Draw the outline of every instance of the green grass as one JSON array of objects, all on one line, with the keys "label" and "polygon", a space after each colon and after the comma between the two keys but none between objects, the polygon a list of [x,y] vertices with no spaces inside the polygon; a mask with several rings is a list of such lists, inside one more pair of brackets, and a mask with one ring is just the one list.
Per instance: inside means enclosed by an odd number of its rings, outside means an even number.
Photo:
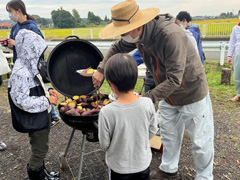
[{"label": "green grass", "polygon": [[[221,66],[219,65],[219,61],[205,61],[205,68],[207,72],[208,83],[213,106],[218,108],[213,109],[216,112],[224,111],[228,114],[230,114],[238,108],[240,104],[238,102],[236,103],[231,102],[230,99],[236,96],[235,87],[233,77],[233,69],[232,72],[231,80],[231,84],[230,86],[221,84],[221,73],[223,68],[230,68],[232,69],[232,66],[225,63],[225,66]],[[240,111],[239,114],[240,116]]]},{"label": "green grass", "polygon": [[[102,93],[106,93],[109,94],[111,91],[109,86],[106,80],[105,80],[103,84],[100,89],[101,94]],[[143,79],[138,79],[134,90],[135,92],[140,93],[142,86],[144,82]]]}]

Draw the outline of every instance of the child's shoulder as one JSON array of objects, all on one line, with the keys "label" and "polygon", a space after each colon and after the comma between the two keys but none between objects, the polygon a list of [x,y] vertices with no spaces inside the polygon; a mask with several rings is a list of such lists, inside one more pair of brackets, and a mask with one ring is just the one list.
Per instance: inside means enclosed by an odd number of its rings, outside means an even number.
[{"label": "child's shoulder", "polygon": [[113,102],[109,104],[103,107],[102,107],[101,111],[107,111],[111,110],[115,107],[116,103],[117,102]]},{"label": "child's shoulder", "polygon": [[151,99],[147,97],[140,97],[139,100],[143,102],[149,103],[153,103]]}]

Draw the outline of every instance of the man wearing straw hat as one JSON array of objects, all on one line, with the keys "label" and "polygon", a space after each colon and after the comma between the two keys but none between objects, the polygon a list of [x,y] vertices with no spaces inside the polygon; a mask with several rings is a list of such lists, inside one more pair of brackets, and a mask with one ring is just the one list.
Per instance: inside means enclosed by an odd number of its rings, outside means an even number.
[{"label": "man wearing straw hat", "polygon": [[196,174],[195,180],[213,180],[214,137],[214,131],[212,107],[205,73],[198,55],[192,44],[180,27],[175,24],[175,20],[169,14],[159,15],[159,8],[153,8],[140,10],[138,6],[134,0],[127,0],[112,7],[111,11],[113,22],[101,30],[99,37],[105,39],[115,37],[121,35],[121,39],[116,41],[111,47],[96,71],[93,76],[93,83],[95,87],[98,87],[103,79],[104,66],[108,59],[115,54],[120,53],[127,53],[137,48],[141,54],[146,65],[152,75],[157,86],[153,89],[147,92],[145,96],[151,98],[154,103],[159,101],[159,110],[161,114],[160,121],[160,130],[163,147],[162,161],[158,169],[150,174],[151,179],[173,179],[178,177],[178,165],[184,130],[186,130],[192,142],[192,152],[195,166]]}]

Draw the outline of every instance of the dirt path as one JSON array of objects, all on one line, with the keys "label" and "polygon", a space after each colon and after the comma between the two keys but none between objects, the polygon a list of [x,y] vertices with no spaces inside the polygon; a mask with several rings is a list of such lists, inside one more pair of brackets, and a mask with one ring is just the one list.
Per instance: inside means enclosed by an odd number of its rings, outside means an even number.
[{"label": "dirt path", "polygon": [[[215,101],[214,105],[215,133],[215,145],[214,176],[216,180],[222,179],[231,180],[238,180],[240,176],[240,126],[239,109],[237,105],[230,115],[227,111],[220,111],[219,106],[224,106]],[[30,148],[27,134],[22,134],[17,132],[12,128],[9,107],[7,97],[7,83],[5,82],[0,88],[0,139],[4,141],[7,145],[7,150],[0,152],[0,180],[22,180],[27,179],[26,166],[29,158]],[[59,163],[59,154],[64,151],[67,145],[72,129],[62,122],[61,121],[58,125],[51,129],[50,140],[50,149],[46,161],[47,169],[60,170]],[[84,162],[83,175],[88,177],[83,179],[91,179],[91,177],[94,173],[93,179],[103,180],[107,179],[107,168],[104,162],[104,152],[99,152],[84,156]],[[67,158],[70,167],[73,171],[67,170],[61,172],[61,180],[73,180],[72,172],[77,177],[82,136],[80,131],[76,131]],[[179,165],[179,171],[183,180],[194,179],[195,174],[191,151],[191,144],[189,139],[185,133]],[[159,166],[161,159],[161,154],[157,152],[153,152],[153,159],[151,165],[151,169],[155,169]],[[86,145],[86,152],[92,151],[100,148],[98,143],[88,143]]]}]

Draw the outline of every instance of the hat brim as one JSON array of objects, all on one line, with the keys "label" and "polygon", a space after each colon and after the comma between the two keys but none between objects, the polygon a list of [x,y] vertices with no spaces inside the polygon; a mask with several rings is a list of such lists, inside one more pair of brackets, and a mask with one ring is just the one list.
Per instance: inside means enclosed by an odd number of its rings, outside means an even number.
[{"label": "hat brim", "polygon": [[123,26],[114,26],[113,23],[111,23],[102,29],[99,34],[99,38],[103,39],[107,39],[118,36],[122,34],[126,33],[143,25],[147,23],[153,19],[159,14],[160,10],[157,8],[151,8],[147,9],[141,10],[142,14],[142,18],[141,16],[138,21],[133,22],[130,24]]}]

